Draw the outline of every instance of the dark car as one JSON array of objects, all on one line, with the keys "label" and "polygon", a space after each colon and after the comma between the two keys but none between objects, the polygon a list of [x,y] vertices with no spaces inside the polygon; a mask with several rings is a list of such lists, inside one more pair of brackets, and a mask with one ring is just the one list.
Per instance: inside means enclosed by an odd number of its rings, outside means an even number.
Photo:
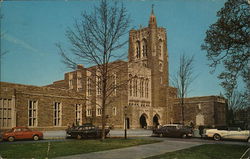
[{"label": "dark car", "polygon": [[[91,124],[87,124],[89,123],[85,124],[84,124],[80,126],[77,126],[66,129],[66,131],[67,137],[80,139],[85,138],[101,138],[102,134],[102,129],[99,128]],[[106,128],[105,129],[105,138],[110,131],[110,129]]]},{"label": "dark car", "polygon": [[159,136],[174,137],[180,137],[184,138],[188,137],[192,137],[193,131],[191,127],[178,124],[168,124],[170,125],[165,125],[161,127],[154,129],[153,130],[153,135]]}]

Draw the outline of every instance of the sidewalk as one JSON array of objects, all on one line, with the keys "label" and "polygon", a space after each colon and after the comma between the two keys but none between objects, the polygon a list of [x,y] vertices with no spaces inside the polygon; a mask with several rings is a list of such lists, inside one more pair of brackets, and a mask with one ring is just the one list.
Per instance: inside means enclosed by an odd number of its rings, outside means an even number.
[{"label": "sidewalk", "polygon": [[169,141],[165,140],[162,142],[151,144],[136,146],[125,148],[111,150],[96,152],[89,153],[69,156],[58,157],[57,159],[106,159],[133,159],[139,159],[157,155],[164,154],[163,153],[175,151],[188,148],[195,146],[201,145],[203,143],[195,142],[173,141]]}]

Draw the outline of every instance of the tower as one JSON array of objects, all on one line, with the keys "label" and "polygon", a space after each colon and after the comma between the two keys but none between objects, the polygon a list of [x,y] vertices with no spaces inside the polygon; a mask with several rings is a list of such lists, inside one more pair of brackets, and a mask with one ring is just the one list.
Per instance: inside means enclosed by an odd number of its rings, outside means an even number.
[{"label": "tower", "polygon": [[142,28],[137,30],[131,29],[129,36],[129,53],[128,57],[129,62],[135,63],[139,63],[143,67],[148,67],[151,71],[151,80],[152,102],[152,107],[164,107],[167,105],[166,100],[167,88],[169,84],[168,63],[167,39],[166,34],[166,29],[157,26],[157,21],[154,12],[153,4],[152,7],[148,25],[148,27]]}]

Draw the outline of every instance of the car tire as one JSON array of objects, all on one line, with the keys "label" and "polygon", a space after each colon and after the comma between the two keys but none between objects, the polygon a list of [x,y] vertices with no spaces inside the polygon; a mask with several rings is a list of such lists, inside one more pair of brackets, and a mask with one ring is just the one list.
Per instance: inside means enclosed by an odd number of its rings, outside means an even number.
[{"label": "car tire", "polygon": [[181,138],[182,137],[183,138],[187,138],[187,135],[186,134],[182,134]]},{"label": "car tire", "polygon": [[77,135],[77,137],[75,137],[79,140],[83,138],[82,137],[81,135]]},{"label": "car tire", "polygon": [[250,142],[250,136],[247,141],[249,144]]},{"label": "car tire", "polygon": [[214,140],[216,141],[220,141],[221,140],[221,136],[219,134],[215,134],[213,137]]},{"label": "car tire", "polygon": [[14,137],[10,136],[9,138],[8,136],[8,141],[12,142],[16,139]]},{"label": "car tire", "polygon": [[39,140],[39,136],[38,135],[34,135],[33,138],[34,141],[38,141]]}]

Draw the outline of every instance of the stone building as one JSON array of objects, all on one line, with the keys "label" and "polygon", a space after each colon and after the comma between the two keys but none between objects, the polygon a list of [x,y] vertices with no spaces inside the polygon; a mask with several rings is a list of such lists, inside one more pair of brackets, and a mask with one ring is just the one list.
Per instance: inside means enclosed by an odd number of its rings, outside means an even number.
[{"label": "stone building", "polygon": [[[181,121],[179,100],[177,97],[177,89],[169,86],[168,48],[167,47],[167,34],[166,29],[158,26],[153,10],[150,15],[148,27],[141,28],[137,30],[132,29],[129,34],[129,40],[128,61],[116,61],[109,63],[109,67],[115,68],[108,74],[111,79],[110,85],[114,87],[111,92],[107,92],[110,96],[106,110],[107,125],[117,128],[123,128],[126,120],[128,128],[149,128],[160,124],[177,123]],[[27,126],[39,129],[63,129],[69,124],[79,124],[91,122],[96,125],[101,125],[101,120],[102,110],[100,106],[101,100],[101,91],[99,86],[100,80],[98,68],[97,66],[86,68],[82,65],[78,65],[77,69],[71,72],[66,73],[63,80],[53,82],[53,84],[41,87],[16,84],[1,82],[0,107],[0,129],[16,126]],[[216,96],[209,96],[207,97],[195,97],[185,99],[185,124],[193,123],[196,125],[226,125],[226,117],[227,105],[225,100]]]}]

